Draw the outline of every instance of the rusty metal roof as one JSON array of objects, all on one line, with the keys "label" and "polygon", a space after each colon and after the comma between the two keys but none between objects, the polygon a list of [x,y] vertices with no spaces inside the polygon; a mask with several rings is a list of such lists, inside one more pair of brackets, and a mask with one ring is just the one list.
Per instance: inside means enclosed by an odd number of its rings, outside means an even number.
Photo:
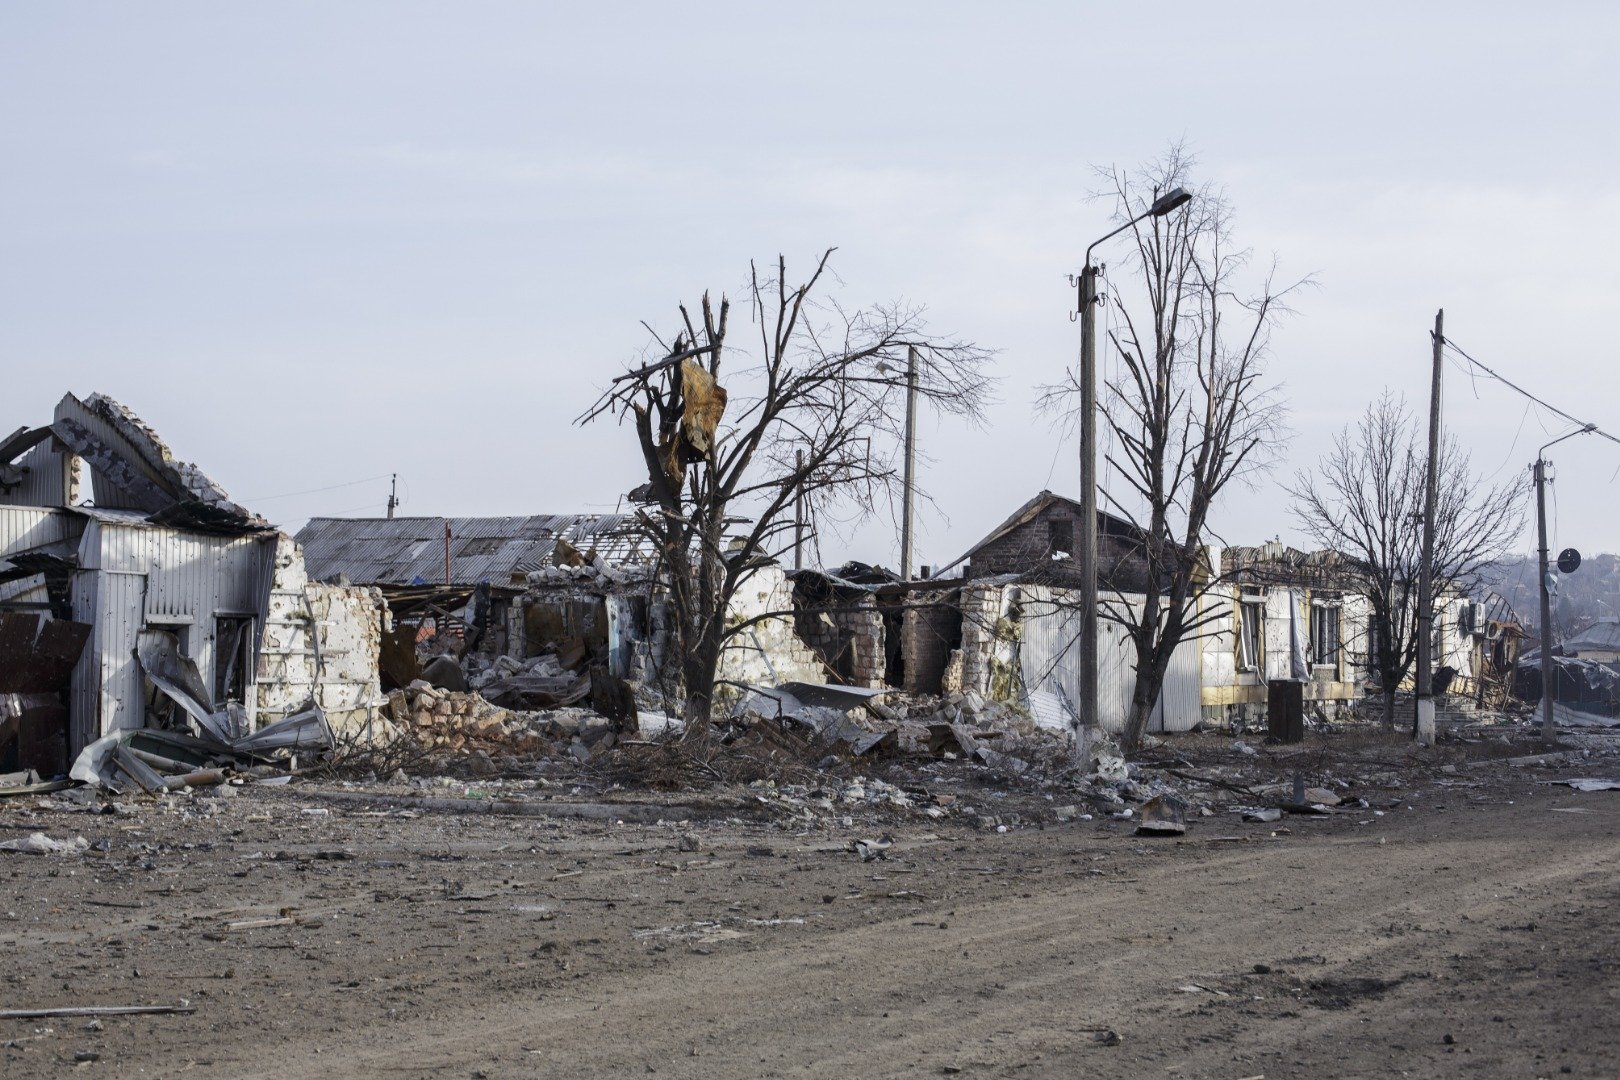
[{"label": "rusty metal roof", "polygon": [[295,536],[304,551],[307,572],[312,579],[330,581],[343,574],[354,584],[445,584],[445,526],[450,528],[451,585],[472,585],[484,580],[499,585],[510,584],[514,576],[547,565],[559,539],[563,539],[585,554],[595,551],[612,567],[650,564],[653,549],[637,531],[631,514],[473,518],[414,517],[386,518],[312,518]]}]

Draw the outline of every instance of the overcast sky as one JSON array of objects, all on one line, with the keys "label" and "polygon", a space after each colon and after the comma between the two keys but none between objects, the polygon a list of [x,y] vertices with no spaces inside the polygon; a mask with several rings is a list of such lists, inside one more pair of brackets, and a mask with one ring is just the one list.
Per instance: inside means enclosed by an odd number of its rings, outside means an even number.
[{"label": "overcast sky", "polygon": [[[1079,348],[1066,276],[1107,225],[1108,206],[1087,200],[1094,164],[1133,164],[1184,138],[1237,206],[1239,239],[1289,274],[1319,281],[1276,337],[1273,371],[1285,385],[1295,435],[1278,476],[1315,461],[1334,432],[1387,386],[1426,409],[1431,321],[1443,305],[1448,338],[1570,412],[1620,433],[1615,367],[1620,306],[1620,145],[1615,138],[1620,9],[1611,4],[1357,4],[823,3],[807,4],[281,3],[9,3],[0,8],[0,125],[7,151],[0,179],[1,427],[46,422],[60,393],[103,391],[125,401],[243,502],[292,528],[310,515],[381,515],[390,472],[399,472],[408,515],[481,515],[607,511],[641,478],[626,429],[570,426],[603,383],[647,343],[639,320],[670,327],[676,301],[741,287],[750,257],[806,262],[833,244],[846,303],[907,299],[928,305],[932,325],[1001,350],[999,403],[985,432],[922,416],[923,482],[938,504],[920,523],[918,563],[945,564],[1039,489],[1077,494],[1076,447],[1031,413],[1037,386],[1060,378]],[[1449,366],[1446,419],[1485,473],[1521,473],[1561,423]],[[1620,447],[1588,435],[1558,448],[1556,542],[1594,551],[1620,548]],[[1300,537],[1274,479],[1229,497],[1216,516],[1230,542]],[[897,541],[887,520],[828,542],[827,558],[896,563]]]}]

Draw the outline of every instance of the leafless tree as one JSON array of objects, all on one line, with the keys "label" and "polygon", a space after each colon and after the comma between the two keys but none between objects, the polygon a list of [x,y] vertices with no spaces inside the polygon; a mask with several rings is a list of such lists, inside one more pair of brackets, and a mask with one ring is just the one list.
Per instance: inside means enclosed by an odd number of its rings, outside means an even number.
[{"label": "leafless tree", "polygon": [[[1417,592],[1421,553],[1427,454],[1425,433],[1402,400],[1387,392],[1371,404],[1357,423],[1342,430],[1313,472],[1301,471],[1289,488],[1302,528],[1318,543],[1339,553],[1369,603],[1367,651],[1370,671],[1382,694],[1384,723],[1393,728],[1395,692],[1411,670],[1417,650]],[[1449,436],[1441,447],[1433,559],[1434,596],[1440,599],[1471,587],[1513,544],[1524,524],[1525,484],[1510,480],[1493,487],[1472,472],[1469,455]]]},{"label": "leafless tree", "polygon": [[[1189,180],[1195,161],[1179,146],[1133,171],[1111,169],[1102,171],[1119,222],[1141,216],[1157,196],[1178,186],[1196,192],[1193,200],[1165,217],[1147,217],[1126,234],[1135,241],[1124,274],[1112,276],[1109,301],[1117,312],[1107,346],[1117,360],[1117,374],[1106,380],[1103,407],[1114,448],[1106,457],[1123,483],[1123,490],[1100,492],[1104,505],[1136,527],[1147,586],[1142,602],[1130,601],[1119,591],[1100,600],[1100,616],[1124,626],[1133,646],[1136,678],[1122,739],[1127,749],[1139,746],[1176,648],[1230,613],[1199,604],[1208,581],[1205,551],[1211,510],[1228,486],[1268,467],[1286,434],[1282,409],[1266,371],[1272,329],[1288,311],[1283,299],[1303,281],[1279,288],[1272,272],[1248,288],[1250,253],[1233,245],[1231,205],[1219,189]],[[1070,408],[1077,385],[1050,388],[1044,402],[1050,407]]]},{"label": "leafless tree", "polygon": [[988,351],[968,341],[928,334],[921,307],[890,303],[851,311],[817,291],[829,274],[830,248],[803,283],[789,286],[785,260],[779,257],[772,273],[751,265],[746,300],[758,341],[733,343],[731,302],[722,297],[717,308],[705,292],[695,315],[681,305],[679,329],[671,341],[654,335],[664,356],[620,375],[582,421],[606,415],[632,418],[647,470],[649,501],[638,520],[659,554],[671,609],[678,680],[689,737],[706,738],[716,689],[717,668],[726,642],[758,621],[727,618],[733,596],[751,576],[793,548],[795,499],[804,498],[813,511],[839,507],[867,515],[899,489],[896,449],[904,428],[906,350],[918,351],[917,393],[937,409],[977,422],[989,397]]}]

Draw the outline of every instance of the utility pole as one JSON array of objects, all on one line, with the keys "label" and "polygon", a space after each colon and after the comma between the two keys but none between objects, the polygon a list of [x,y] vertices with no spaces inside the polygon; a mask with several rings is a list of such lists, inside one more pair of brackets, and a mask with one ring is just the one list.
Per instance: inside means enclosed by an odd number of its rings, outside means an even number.
[{"label": "utility pole", "polygon": [[447,519],[444,524],[444,567],[445,585],[449,585],[453,583],[451,550],[452,546],[452,527]]},{"label": "utility pole", "polygon": [[1097,268],[1091,263],[1089,249],[1079,284],[1080,317],[1082,334],[1080,364],[1081,401],[1080,408],[1081,524],[1079,540],[1079,566],[1081,581],[1081,636],[1078,715],[1076,719],[1075,748],[1078,759],[1083,765],[1089,753],[1094,727],[1098,721],[1098,618],[1096,468],[1095,318]]},{"label": "utility pole", "polygon": [[1588,423],[1540,447],[1533,470],[1536,493],[1538,540],[1538,574],[1540,621],[1540,667],[1542,683],[1542,736],[1550,742],[1557,735],[1553,712],[1554,690],[1554,667],[1552,655],[1553,629],[1552,624],[1549,555],[1545,504],[1546,466],[1545,451],[1553,445],[1580,434],[1596,431],[1596,424]]},{"label": "utility pole", "polygon": [[1087,247],[1079,282],[1079,302],[1082,333],[1080,365],[1081,400],[1080,433],[1081,479],[1081,514],[1079,566],[1081,578],[1080,695],[1074,729],[1076,762],[1084,766],[1088,760],[1094,727],[1101,723],[1098,708],[1098,529],[1096,476],[1096,457],[1095,316],[1098,271],[1092,260],[1092,252],[1100,244],[1149,217],[1163,217],[1191,200],[1192,195],[1179,186],[1155,198],[1151,206]]},{"label": "utility pole", "polygon": [[1433,577],[1434,540],[1437,507],[1441,420],[1441,405],[1443,358],[1443,309],[1437,312],[1432,338],[1433,358],[1421,563],[1419,575],[1416,654],[1417,668],[1415,683],[1416,711],[1413,736],[1420,745],[1431,746],[1435,740],[1435,708],[1432,695],[1434,582]]},{"label": "utility pole", "polygon": [[1542,688],[1541,707],[1542,720],[1541,725],[1543,739],[1550,742],[1555,738],[1556,728],[1553,712],[1554,668],[1552,650],[1551,606],[1549,584],[1550,571],[1545,502],[1546,462],[1539,454],[1533,468],[1536,496],[1538,539],[1538,573],[1540,624],[1540,653],[1539,662]]},{"label": "utility pole", "polygon": [[804,530],[804,450],[796,450],[796,473],[797,481],[794,502],[794,566],[796,570],[803,568],[802,554]]},{"label": "utility pole", "polygon": [[391,475],[391,482],[390,495],[387,502],[387,518],[393,519],[395,515],[395,509],[399,505],[397,497],[397,472]]},{"label": "utility pole", "polygon": [[904,449],[905,458],[904,467],[903,513],[901,545],[901,580],[910,582],[912,576],[915,455],[915,427],[916,423],[918,378],[916,348],[908,346],[906,423]]}]

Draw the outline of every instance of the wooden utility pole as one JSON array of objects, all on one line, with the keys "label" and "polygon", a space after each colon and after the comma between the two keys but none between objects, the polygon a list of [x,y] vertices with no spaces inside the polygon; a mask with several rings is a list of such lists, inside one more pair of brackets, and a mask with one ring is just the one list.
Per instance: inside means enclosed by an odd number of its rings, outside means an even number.
[{"label": "wooden utility pole", "polygon": [[1414,723],[1414,737],[1419,744],[1429,746],[1435,742],[1435,709],[1432,693],[1433,671],[1433,628],[1434,594],[1433,563],[1439,475],[1443,356],[1443,309],[1437,312],[1432,338],[1433,356],[1421,563],[1419,574],[1416,653],[1417,667],[1415,682],[1416,712]]},{"label": "wooden utility pole", "polygon": [[390,494],[387,504],[387,518],[392,519],[395,517],[395,511],[398,505],[397,492],[397,473],[391,475],[391,483]]},{"label": "wooden utility pole", "polygon": [[445,584],[449,585],[453,583],[451,550],[452,546],[452,527],[447,519],[444,525],[444,570]]}]

